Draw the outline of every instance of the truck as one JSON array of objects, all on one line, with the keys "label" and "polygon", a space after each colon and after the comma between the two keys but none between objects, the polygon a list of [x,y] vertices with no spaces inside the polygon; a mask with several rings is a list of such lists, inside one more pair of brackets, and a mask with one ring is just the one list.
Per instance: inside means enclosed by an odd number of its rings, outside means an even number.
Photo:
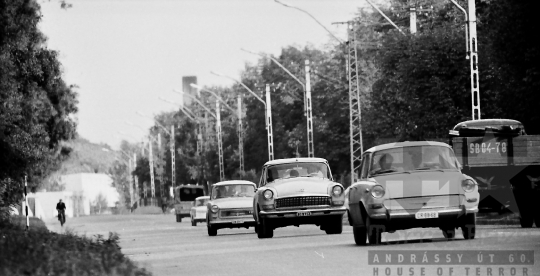
[{"label": "truck", "polygon": [[458,123],[449,133],[449,142],[462,166],[462,171],[477,181],[480,195],[479,212],[497,212],[502,213],[510,211],[514,213],[519,213],[520,226],[525,228],[532,227],[533,223],[540,228],[540,135],[527,135],[523,124],[517,120],[505,119],[478,119]]}]

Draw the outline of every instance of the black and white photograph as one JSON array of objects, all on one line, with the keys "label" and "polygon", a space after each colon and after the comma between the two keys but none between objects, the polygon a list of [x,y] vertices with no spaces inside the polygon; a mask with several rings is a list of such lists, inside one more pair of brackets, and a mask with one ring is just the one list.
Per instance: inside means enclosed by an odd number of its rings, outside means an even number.
[{"label": "black and white photograph", "polygon": [[538,41],[540,2],[532,0],[0,0],[0,275],[65,276],[69,275],[152,276],[322,275],[383,276],[540,276],[540,45]]}]

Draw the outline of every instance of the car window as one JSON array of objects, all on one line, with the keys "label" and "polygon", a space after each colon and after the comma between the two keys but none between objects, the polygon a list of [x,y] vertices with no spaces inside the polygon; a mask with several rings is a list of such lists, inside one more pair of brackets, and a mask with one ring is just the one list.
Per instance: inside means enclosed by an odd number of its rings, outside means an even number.
[{"label": "car window", "polygon": [[196,207],[201,206],[205,206],[208,202],[210,200],[206,199],[197,199],[199,200],[195,200],[195,205]]},{"label": "car window", "polygon": [[212,194],[212,199],[228,198],[235,197],[253,197],[255,193],[255,189],[253,185],[249,184],[232,184],[228,185],[220,185],[215,187]]},{"label": "car window", "polygon": [[382,150],[374,153],[373,156],[369,173],[371,175],[399,172],[408,172],[422,170],[444,169],[457,170],[457,161],[452,150],[446,147],[429,145],[424,146],[415,146]]},{"label": "car window", "polygon": [[369,153],[365,153],[362,159],[361,169],[361,173],[360,178],[363,179],[367,178],[368,175],[370,162],[371,156]]},{"label": "car window", "polygon": [[303,162],[301,163],[297,163],[281,164],[268,167],[266,171],[266,181],[269,183],[278,180],[299,177],[315,177],[322,178],[331,179],[331,174],[327,164],[319,162]]},{"label": "car window", "polygon": [[262,171],[261,169],[261,175],[258,187],[261,187],[265,185],[266,181],[265,182],[266,174],[266,168],[263,167]]}]

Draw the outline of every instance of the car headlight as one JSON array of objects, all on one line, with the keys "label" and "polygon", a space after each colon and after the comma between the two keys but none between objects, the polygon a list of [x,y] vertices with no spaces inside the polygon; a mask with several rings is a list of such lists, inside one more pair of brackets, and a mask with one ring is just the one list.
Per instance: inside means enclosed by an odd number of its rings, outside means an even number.
[{"label": "car headlight", "polygon": [[214,213],[217,213],[219,209],[220,208],[216,205],[212,205],[211,207],[211,211]]},{"label": "car headlight", "polygon": [[465,192],[473,192],[475,188],[476,183],[473,180],[469,179],[464,179],[466,180],[462,181],[462,187]]},{"label": "car headlight", "polygon": [[332,188],[332,195],[334,196],[338,196],[342,194],[343,192],[343,188],[341,186],[337,185]]},{"label": "car headlight", "polygon": [[382,186],[378,185],[375,185],[371,190],[371,195],[375,198],[380,198],[384,196],[385,194],[385,190]]},{"label": "car headlight", "polygon": [[264,191],[263,194],[264,198],[267,199],[272,199],[274,194],[275,193],[271,192],[273,191],[268,189]]}]

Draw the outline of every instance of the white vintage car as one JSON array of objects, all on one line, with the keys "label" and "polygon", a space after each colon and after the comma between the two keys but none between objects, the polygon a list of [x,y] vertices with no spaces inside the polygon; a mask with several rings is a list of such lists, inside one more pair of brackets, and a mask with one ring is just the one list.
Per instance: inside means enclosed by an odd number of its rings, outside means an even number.
[{"label": "white vintage car", "polygon": [[478,210],[479,196],[477,184],[472,178],[462,173],[458,162],[451,147],[445,143],[421,141],[423,142],[404,142],[387,144],[371,148],[364,152],[360,169],[360,180],[350,187],[348,195],[348,211],[349,221],[352,226],[355,243],[359,245],[365,245],[368,239],[370,244],[377,244],[381,242],[382,233],[405,229],[421,227],[439,227],[446,238],[454,238],[456,228],[461,228],[464,239],[474,239],[476,230],[476,214]]},{"label": "white vintage car", "polygon": [[207,204],[210,198],[209,196],[200,196],[202,197],[198,197],[193,201],[192,206],[190,210],[190,215],[192,226],[197,226],[197,222],[206,222]]},{"label": "white vintage car", "polygon": [[255,222],[252,215],[252,207],[253,197],[255,193],[256,186],[253,182],[242,180],[230,180],[216,183],[212,186],[210,200],[207,204],[207,213],[206,217],[208,236],[217,236],[217,229],[228,228],[244,228],[255,227]]},{"label": "white vintage car", "polygon": [[258,189],[253,201],[253,215],[257,223],[258,238],[272,238],[274,229],[280,227],[305,224],[314,224],[318,226],[328,234],[340,234],[342,230],[342,218],[346,211],[344,204],[344,189],[342,185],[333,181],[332,175],[327,161],[321,158],[293,158],[269,161],[263,167]]}]

